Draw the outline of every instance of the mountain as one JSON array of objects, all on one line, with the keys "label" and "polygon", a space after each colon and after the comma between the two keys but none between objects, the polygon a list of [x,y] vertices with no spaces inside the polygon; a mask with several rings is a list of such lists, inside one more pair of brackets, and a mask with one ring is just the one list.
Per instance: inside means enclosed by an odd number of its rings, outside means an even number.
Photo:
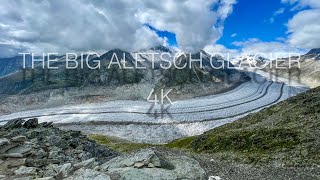
[{"label": "mountain", "polygon": [[[5,76],[7,75],[18,71],[22,69],[23,69],[23,57],[21,56],[14,56],[16,57],[6,58],[1,58],[0,61],[0,78],[1,76]],[[26,56],[26,66],[29,67],[31,66],[30,60],[31,58],[31,56]]]},{"label": "mountain", "polygon": [[[320,67],[319,54],[316,53],[320,50],[318,49],[313,49],[306,54],[301,56],[299,61],[299,65],[297,62],[293,61],[291,62],[291,66],[289,69],[289,58],[282,58],[278,63],[278,67],[284,67],[282,68],[276,68],[276,64],[273,60],[272,65],[272,67],[268,66],[264,69],[263,70],[267,72],[269,72],[278,76],[283,77],[294,80],[307,85],[312,88],[320,86],[320,73],[319,75]],[[291,60],[297,60],[298,57],[291,57]],[[300,63],[300,68],[299,66]]]},{"label": "mountain", "polygon": [[[141,60],[146,60],[143,63],[144,66],[150,68],[157,70],[161,70],[162,69],[161,66],[162,64],[162,67],[165,67],[169,64],[164,61],[161,60],[163,59],[168,60],[172,62],[174,58],[175,54],[175,51],[167,47],[160,45],[159,46],[153,47],[149,49],[142,50],[138,52],[133,52],[132,55],[133,56],[138,59]],[[166,54],[164,55],[161,58],[161,54]]]},{"label": "mountain", "polygon": [[320,60],[320,48],[315,48],[317,49],[311,49],[306,55],[305,54],[303,58],[305,59],[309,59]]},{"label": "mountain", "polygon": [[[175,91],[172,92],[177,95],[175,96],[180,96],[188,94],[195,94],[199,96],[222,92],[229,90],[246,81],[249,79],[245,74],[233,68],[234,66],[230,63],[218,57],[213,57],[211,61],[211,56],[202,50],[197,53],[193,54],[181,54],[178,58],[174,60],[176,65],[167,70],[163,70],[162,75],[159,81],[156,85],[156,89],[171,88]],[[199,60],[201,59],[202,63],[202,68]],[[181,69],[182,66],[186,67]],[[213,68],[212,66],[216,67],[218,68]],[[192,58],[193,62],[190,61]]]},{"label": "mountain", "polygon": [[[223,65],[224,68],[215,69],[211,67],[210,60],[210,55],[202,51],[203,68],[199,67],[199,62],[192,63],[192,68],[179,69],[172,65],[170,69],[160,68],[175,63],[180,67],[184,62],[188,65],[190,58],[195,59],[200,59],[200,52],[191,55],[181,56],[175,59],[176,52],[164,46],[156,46],[156,47],[144,50],[138,53],[131,53],[118,49],[111,50],[99,56],[89,56],[88,67],[85,61],[82,69],[80,65],[82,60],[85,60],[88,55],[84,55],[83,58],[77,58],[78,68],[74,69],[66,69],[66,56],[51,57],[56,58],[57,62],[52,62],[50,67],[59,67],[56,69],[43,68],[38,65],[33,69],[20,70],[0,78],[0,92],[1,98],[0,113],[8,113],[20,110],[57,106],[67,104],[107,101],[114,100],[146,100],[152,89],[158,90],[163,89],[166,91],[173,89],[170,99],[177,100],[198,96],[215,94],[227,91],[236,87],[249,79],[244,74],[237,70],[227,68],[227,61],[214,57],[211,63],[217,67]],[[166,61],[161,60],[160,53],[165,53],[173,58],[165,57]],[[157,53],[154,58],[156,62],[153,63],[152,56],[145,53]],[[100,61],[100,68],[96,69],[90,69],[90,67],[96,67]],[[131,68],[137,66],[138,67],[147,67],[144,69]],[[131,69],[124,69],[125,66]],[[72,63],[71,67],[76,63]]]},{"label": "mountain", "polygon": [[[78,69],[65,69],[66,63],[65,57],[59,56],[50,58],[58,60],[50,64],[51,67],[59,67],[56,69],[49,69],[38,66],[33,69],[20,70],[8,76],[1,79],[0,83],[5,86],[0,87],[0,94],[14,94],[21,93],[25,94],[48,90],[63,88],[74,87],[99,86],[113,86],[131,83],[137,83],[143,78],[143,74],[139,73],[135,70],[123,70],[115,65],[111,66],[111,69],[107,69],[113,54],[120,58],[125,54],[127,66],[134,67],[134,60],[130,53],[116,49],[107,52],[100,57],[92,57],[88,63],[90,67],[95,67],[99,64],[94,60],[101,60],[101,65],[100,69],[92,70],[85,64],[83,70],[80,66],[80,59],[78,58]],[[119,65],[123,67],[125,65],[121,64]],[[27,61],[31,63],[31,60]],[[9,67],[12,64],[8,64]]]},{"label": "mountain", "polygon": [[263,164],[268,164],[272,166],[306,166],[319,167],[320,163],[320,125],[319,121],[320,113],[320,87],[313,89],[256,113],[247,116],[232,123],[215,128],[201,135],[182,139],[171,142],[167,146],[173,148],[185,149],[193,152],[210,154],[213,159],[218,159],[242,161],[246,163]]},{"label": "mountain", "polygon": [[156,46],[150,49],[156,52],[166,52],[171,54],[172,52],[173,54],[173,50],[172,50],[168,47],[161,45],[157,45],[159,46]]},{"label": "mountain", "polygon": [[269,59],[266,58],[261,56],[250,55],[248,56],[241,56],[236,58],[232,60],[231,60],[234,65],[234,66],[239,67],[262,67],[268,64],[269,60]]},{"label": "mountain", "polygon": [[[129,84],[139,83],[144,77],[142,70],[134,68],[136,66],[141,68],[142,64],[138,62],[136,63],[134,58],[129,52],[123,51],[119,49],[115,49],[109,51],[98,58],[94,58],[92,61],[96,60],[100,60],[101,65],[100,69],[92,72],[89,76],[87,82],[83,85],[86,86],[94,85],[97,86],[116,86],[120,85]],[[121,64],[114,63],[119,61]]]},{"label": "mountain", "polygon": [[315,48],[317,49],[312,49],[305,55],[311,55],[311,54],[315,55],[319,55],[320,53],[320,48]]}]

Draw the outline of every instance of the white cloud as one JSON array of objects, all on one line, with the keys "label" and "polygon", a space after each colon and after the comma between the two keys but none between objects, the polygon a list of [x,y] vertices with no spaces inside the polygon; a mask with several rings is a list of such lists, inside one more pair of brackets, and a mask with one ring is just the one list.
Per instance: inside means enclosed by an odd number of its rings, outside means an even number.
[{"label": "white cloud", "polygon": [[279,9],[272,14],[274,15],[270,18],[270,22],[272,23],[276,20],[274,19],[279,15],[283,14],[285,12],[285,8],[281,8]]},{"label": "white cloud", "polygon": [[289,36],[289,40],[290,44],[300,47],[313,49],[311,48],[319,48],[320,46],[320,20],[319,22],[320,16],[320,9],[314,9],[310,10],[306,10],[302,11],[297,14],[289,21],[288,26],[288,30],[290,34]]},{"label": "white cloud", "polygon": [[[157,36],[155,32],[144,26],[144,23],[148,23],[158,29],[172,32],[176,34],[177,39],[180,49],[187,51],[196,51],[202,49],[205,45],[214,43],[221,35],[225,18],[232,12],[232,6],[236,0],[201,0],[197,1],[189,0],[165,0],[160,3],[156,1],[142,0],[138,1],[124,0],[93,1],[85,0],[56,0],[52,1],[2,0],[0,6],[0,57],[9,52],[14,53],[14,49],[23,49],[27,51],[33,50],[37,52],[48,52],[56,51],[62,53],[69,51],[103,51],[115,48],[120,48],[129,51],[135,51],[163,43],[164,39]],[[20,48],[12,48],[18,44]],[[210,10],[214,7],[215,11]]]},{"label": "white cloud", "polygon": [[[200,0],[196,1],[192,0],[165,0],[160,3],[157,1],[152,1],[146,0],[140,11],[136,14],[140,19],[141,22],[149,24],[159,30],[172,32],[176,34],[176,39],[181,50],[193,52],[202,49],[205,45],[214,43],[221,36],[223,27],[222,26],[223,22],[232,11],[232,6],[237,1],[233,0]],[[213,4],[218,7],[216,11],[209,11],[213,6]]]},{"label": "white cloud", "polygon": [[240,51],[236,49],[229,49],[224,46],[220,44],[216,44],[214,45],[208,45],[204,48],[204,52],[205,51],[210,54],[221,54],[225,55],[230,54],[231,57],[236,56],[240,53]]},{"label": "white cloud", "polygon": [[237,33],[233,33],[230,37],[232,37],[232,38],[237,36]]},{"label": "white cloud", "polygon": [[[289,34],[288,41],[291,45],[303,48],[320,48],[320,20],[319,22],[320,16],[320,0],[282,0],[283,3],[288,3],[292,5],[295,5],[293,9],[294,10],[300,9],[300,12],[294,15],[294,16],[288,23],[288,32]],[[301,10],[304,7],[309,7],[311,9]]]},{"label": "white cloud", "polygon": [[278,55],[282,57],[288,57],[290,53],[292,54],[294,53],[301,54],[301,55],[306,53],[307,51],[304,49],[297,48],[290,45],[288,43],[279,41],[267,42],[260,41],[259,39],[253,38],[247,41],[241,42],[234,42],[233,44],[241,48],[241,54],[245,54],[249,55],[254,54],[263,54],[267,55],[269,59],[273,59],[275,55]]},{"label": "white cloud", "polygon": [[318,0],[281,0],[282,3],[287,4],[295,5],[296,6],[292,9],[294,10],[299,9],[305,7],[320,8],[320,1]]}]

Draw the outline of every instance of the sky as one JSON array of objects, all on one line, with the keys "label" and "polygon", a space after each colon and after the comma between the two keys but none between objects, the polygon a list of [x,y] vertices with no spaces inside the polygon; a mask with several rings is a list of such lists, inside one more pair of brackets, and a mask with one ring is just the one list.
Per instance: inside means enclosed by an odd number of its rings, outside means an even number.
[{"label": "sky", "polygon": [[67,0],[2,0],[0,6],[0,57],[10,57],[22,52],[33,52],[37,54],[46,53],[87,52],[91,51],[102,52],[112,49],[118,48],[128,51],[137,51],[162,44],[186,52],[196,52],[202,49],[210,53],[230,53],[235,54],[248,53],[252,54],[257,52],[268,53],[303,53],[313,48],[320,48],[320,0],[196,0],[164,0],[160,1],[140,0]]}]

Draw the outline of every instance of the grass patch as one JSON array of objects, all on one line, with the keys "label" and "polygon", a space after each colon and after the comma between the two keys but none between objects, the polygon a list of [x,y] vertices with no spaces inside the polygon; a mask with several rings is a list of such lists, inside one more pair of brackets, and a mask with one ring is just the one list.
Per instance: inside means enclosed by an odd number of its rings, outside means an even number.
[{"label": "grass patch", "polygon": [[141,149],[157,146],[161,146],[160,145],[156,145],[139,143],[133,143],[129,141],[124,140],[119,138],[111,137],[100,135],[92,134],[94,135],[89,135],[88,138],[95,141],[100,144],[107,146],[107,147],[122,153],[128,153],[140,150]]}]

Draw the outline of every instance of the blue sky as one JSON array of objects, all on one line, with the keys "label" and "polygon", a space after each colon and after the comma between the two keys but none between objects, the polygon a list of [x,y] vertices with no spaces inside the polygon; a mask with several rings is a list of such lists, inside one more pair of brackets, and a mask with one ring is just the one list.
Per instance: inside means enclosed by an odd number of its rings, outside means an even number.
[{"label": "blue sky", "polygon": [[[238,3],[234,5],[233,13],[226,19],[224,26],[224,30],[222,38],[217,43],[222,44],[229,48],[236,48],[232,44],[232,42],[237,41],[245,41],[250,38],[257,38],[261,40],[266,42],[275,41],[279,38],[283,38],[287,36],[287,29],[286,25],[289,19],[290,19],[294,16],[295,12],[290,10],[287,6],[280,2],[280,0],[259,0],[258,3],[255,3],[251,0],[238,0]],[[274,16],[275,11],[276,12],[284,7],[284,13]],[[230,36],[235,33],[238,34],[234,37]],[[271,18],[275,18],[272,23]]]},{"label": "blue sky", "polygon": [[[233,11],[224,22],[222,35],[216,43],[224,46],[229,49],[237,49],[239,50],[243,47],[232,44],[235,42],[247,42],[254,38],[259,40],[259,42],[268,43],[278,42],[279,43],[288,43],[288,39],[290,35],[288,31],[288,23],[298,12],[306,10],[311,10],[310,6],[300,5],[298,0],[292,0],[292,3],[288,2],[283,2],[287,0],[261,0],[253,2],[252,0],[237,0],[237,3],[233,7]],[[153,30],[161,37],[167,37],[170,46],[177,46],[175,34],[167,31],[161,31],[149,26]],[[306,0],[302,0],[302,2],[312,2],[313,0],[308,1]],[[298,49],[304,49],[304,47],[295,47]]]},{"label": "blue sky", "polygon": [[[276,41],[287,36],[287,22],[295,15],[296,11],[290,9],[290,5],[281,3],[281,0],[259,0],[259,3],[255,3],[251,0],[238,0],[234,7],[233,11],[229,17],[225,21],[224,25],[223,36],[216,43],[221,44],[228,48],[239,48],[231,43],[238,41],[246,41],[251,38],[256,38],[262,41],[267,42]],[[175,34],[171,32],[165,31],[161,31],[149,25],[147,25],[150,29],[155,31],[160,37],[164,37],[168,38],[168,44],[172,46],[176,46],[177,44]],[[283,13],[275,14],[278,10]]]}]

